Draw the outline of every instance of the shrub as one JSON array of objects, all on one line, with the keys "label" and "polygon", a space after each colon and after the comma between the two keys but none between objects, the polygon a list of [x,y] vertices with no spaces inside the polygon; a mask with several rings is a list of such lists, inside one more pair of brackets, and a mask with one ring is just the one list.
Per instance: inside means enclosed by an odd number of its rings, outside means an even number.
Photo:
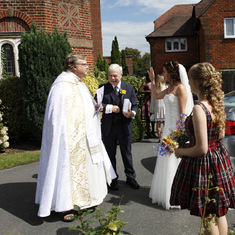
[{"label": "shrub", "polygon": [[132,120],[132,142],[137,142],[141,140],[143,138],[144,134],[144,130],[145,130],[143,121],[141,119],[141,108],[143,99],[143,95],[140,95],[138,92],[140,85],[141,87],[142,81],[142,80],[134,76],[123,76],[121,80],[134,86],[135,92],[137,96],[138,112],[135,118],[135,119]]},{"label": "shrub", "polygon": [[19,63],[22,85],[23,96],[22,101],[23,101],[24,119],[27,124],[27,130],[34,136],[35,140],[41,141],[42,128],[47,97],[51,85],[56,77],[62,72],[65,58],[72,50],[71,46],[68,41],[66,34],[60,35],[55,27],[52,35],[51,35],[40,28],[38,31],[35,24],[33,24],[30,33],[23,33],[21,37],[21,43],[19,49]]},{"label": "shrub", "polygon": [[[9,147],[9,142],[7,141],[9,138],[7,134],[8,129],[5,125],[4,127],[3,120],[3,115],[1,111],[0,114],[0,151],[4,150],[5,148]],[[0,100],[0,107],[2,103],[2,100]]]},{"label": "shrub", "polygon": [[[75,219],[79,221],[79,225],[76,225],[68,229],[71,230],[78,230],[79,234],[90,235],[100,234],[113,235],[121,235],[125,234],[120,230],[128,223],[123,221],[118,218],[118,215],[125,212],[121,210],[120,206],[112,206],[108,212],[102,212],[101,208],[96,208],[96,214],[93,216],[90,216],[93,210],[92,209],[88,209],[82,210],[77,206],[75,204],[74,209],[77,213],[78,214],[74,216]],[[95,227],[90,226],[95,222],[99,222],[99,225]],[[87,217],[89,216],[91,217],[88,218],[84,218]]]},{"label": "shrub", "polygon": [[14,76],[10,75],[12,76],[9,76],[4,79],[0,80],[0,90],[1,98],[3,102],[4,106],[3,104],[0,109],[4,114],[4,120],[6,124],[8,127],[8,131],[10,142],[17,142],[22,139],[25,138],[26,134],[26,129],[23,118],[22,99],[21,82],[19,77]]},{"label": "shrub", "polygon": [[104,84],[108,82],[108,77],[107,79],[106,72],[104,71],[99,71],[95,66],[95,76],[98,81],[99,85]]},{"label": "shrub", "polygon": [[95,96],[96,92],[97,88],[98,90],[99,83],[98,81],[92,73],[88,71],[88,76],[87,76],[84,78],[82,80],[87,87],[93,97]]}]

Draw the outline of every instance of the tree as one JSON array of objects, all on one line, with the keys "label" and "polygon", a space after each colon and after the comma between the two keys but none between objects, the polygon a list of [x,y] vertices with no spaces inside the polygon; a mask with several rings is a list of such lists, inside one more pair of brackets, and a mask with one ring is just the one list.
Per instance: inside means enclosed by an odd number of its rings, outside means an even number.
[{"label": "tree", "polygon": [[122,50],[121,54],[122,56],[122,61],[123,75],[125,76],[129,75],[129,73],[126,59],[126,55],[125,50]]},{"label": "tree", "polygon": [[128,48],[127,47],[125,48],[126,56],[132,56],[133,60],[133,73],[137,76],[139,76],[139,66],[141,58],[141,55],[139,50],[138,49]]},{"label": "tree", "polygon": [[143,77],[144,76],[145,76],[151,65],[150,62],[151,62],[151,58],[150,53],[145,53],[141,58],[139,61],[140,62],[139,67],[140,68],[139,71],[139,76]]},{"label": "tree", "polygon": [[7,77],[6,70],[6,60],[5,51],[3,47],[1,47],[1,61],[2,75],[1,73],[2,77],[2,78],[6,78]]},{"label": "tree", "polygon": [[96,66],[100,71],[104,71],[104,65],[101,52],[100,51],[97,57],[96,64]]},{"label": "tree", "polygon": [[111,63],[113,64],[115,63],[120,65],[120,54],[118,42],[116,35],[112,43],[111,58]]},{"label": "tree", "polygon": [[108,78],[108,71],[109,65],[106,59],[104,59],[103,62],[103,66],[104,70],[102,71],[105,71],[107,80]]},{"label": "tree", "polygon": [[19,64],[21,79],[21,85],[23,93],[22,101],[23,101],[24,118],[28,131],[31,133],[35,140],[40,141],[41,139],[42,128],[47,96],[51,85],[55,79],[63,70],[64,60],[67,55],[72,52],[72,48],[68,41],[66,34],[60,35],[56,27],[51,35],[40,28],[38,31],[35,24],[33,24],[30,33],[22,33],[21,42],[19,49]]},{"label": "tree", "polygon": [[150,57],[150,53],[145,53],[142,58],[139,50],[138,49],[128,48],[126,46],[125,51],[127,56],[132,56],[133,60],[133,72],[137,77],[141,77],[145,76],[146,73],[150,66],[150,61],[151,61]]}]

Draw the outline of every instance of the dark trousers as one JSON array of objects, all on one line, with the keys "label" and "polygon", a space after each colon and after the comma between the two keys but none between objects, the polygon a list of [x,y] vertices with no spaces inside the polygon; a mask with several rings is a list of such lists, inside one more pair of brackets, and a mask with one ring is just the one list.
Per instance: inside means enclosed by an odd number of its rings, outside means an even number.
[{"label": "dark trousers", "polygon": [[124,166],[124,171],[127,177],[135,179],[136,175],[133,167],[133,163],[131,149],[132,134],[126,136],[123,130],[122,123],[123,122],[119,121],[118,122],[112,125],[112,128],[109,135],[108,136],[104,136],[104,143],[111,162],[114,169],[118,177],[116,166],[116,158],[117,142],[119,142],[122,159]]}]

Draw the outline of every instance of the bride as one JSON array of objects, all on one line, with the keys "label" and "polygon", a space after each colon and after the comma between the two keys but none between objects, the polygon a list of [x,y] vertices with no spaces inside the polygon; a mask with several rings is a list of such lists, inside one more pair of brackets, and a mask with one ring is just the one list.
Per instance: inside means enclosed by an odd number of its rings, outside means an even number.
[{"label": "bride", "polygon": [[[151,91],[154,99],[163,99],[166,108],[165,113],[165,125],[163,131],[163,137],[168,134],[172,130],[176,130],[176,121],[180,119],[180,114],[184,113],[184,114],[188,115],[191,113],[193,105],[193,100],[191,91],[189,86],[188,81],[187,73],[183,65],[180,64],[176,61],[170,61],[163,65],[163,75],[165,79],[165,82],[169,82],[170,86],[162,92],[158,93],[155,87],[155,76],[153,68],[151,67],[149,72],[149,76],[151,80],[151,84],[152,88]],[[153,177],[150,191],[149,196],[152,200],[152,203],[156,203],[161,206],[168,210],[174,207],[170,206],[169,198],[170,200],[171,187],[180,159],[177,159],[174,154],[163,156],[158,156],[157,159]]]}]

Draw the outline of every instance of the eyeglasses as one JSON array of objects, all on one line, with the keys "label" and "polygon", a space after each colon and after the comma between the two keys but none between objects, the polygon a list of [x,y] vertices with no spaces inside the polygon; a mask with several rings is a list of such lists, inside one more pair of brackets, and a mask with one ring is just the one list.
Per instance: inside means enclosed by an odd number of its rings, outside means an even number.
[{"label": "eyeglasses", "polygon": [[76,64],[79,65],[84,66],[88,66],[88,64],[86,63],[79,63],[81,64]]}]

